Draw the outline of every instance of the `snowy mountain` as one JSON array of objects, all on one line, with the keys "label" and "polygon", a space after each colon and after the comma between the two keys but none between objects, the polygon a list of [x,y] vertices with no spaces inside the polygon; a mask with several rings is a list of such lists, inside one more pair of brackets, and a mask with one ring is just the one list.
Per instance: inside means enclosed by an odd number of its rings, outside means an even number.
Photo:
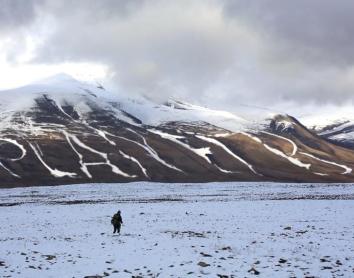
[{"label": "snowy mountain", "polygon": [[320,136],[325,139],[338,145],[354,149],[354,112],[351,105],[338,110],[338,108],[334,109],[328,108],[326,107],[322,113],[320,111],[319,115],[309,115],[301,119],[306,125],[308,127]]},{"label": "snowy mountain", "polygon": [[82,83],[66,75],[60,75],[20,88],[0,92],[0,175],[1,187],[94,182],[125,182],[141,180],[176,182],[234,181],[306,181],[310,182],[353,181],[354,151],[331,143],[309,130],[293,117],[286,115],[277,115],[257,121],[224,111],[214,110],[175,100],[171,100],[162,104],[158,104],[144,98],[123,96],[107,91],[101,85]]},{"label": "snowy mountain", "polygon": [[353,149],[354,147],[354,120],[348,119],[342,119],[329,124],[321,129],[318,129],[317,132],[321,137],[325,138],[330,141],[349,148]]}]

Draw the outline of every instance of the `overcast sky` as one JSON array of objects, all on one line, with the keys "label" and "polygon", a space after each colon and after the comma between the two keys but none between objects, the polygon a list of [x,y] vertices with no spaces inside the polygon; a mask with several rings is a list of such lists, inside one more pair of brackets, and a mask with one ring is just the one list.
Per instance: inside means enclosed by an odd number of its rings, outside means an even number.
[{"label": "overcast sky", "polygon": [[12,87],[59,72],[65,72],[83,78],[96,78],[114,84],[117,89],[129,94],[142,94],[160,100],[173,97],[229,109],[240,103],[271,107],[284,103],[294,107],[310,104],[319,107],[323,105],[347,105],[354,102],[354,0],[298,0],[294,1],[274,0],[138,0],[0,0],[0,88]]}]

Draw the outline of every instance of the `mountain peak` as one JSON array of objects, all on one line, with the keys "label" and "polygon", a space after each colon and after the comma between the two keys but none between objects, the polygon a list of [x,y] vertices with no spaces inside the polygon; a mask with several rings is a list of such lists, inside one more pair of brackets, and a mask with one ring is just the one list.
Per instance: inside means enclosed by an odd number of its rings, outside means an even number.
[{"label": "mountain peak", "polygon": [[79,81],[70,75],[65,73],[59,73],[40,80],[34,83],[43,84],[49,84],[67,82],[79,82]]}]

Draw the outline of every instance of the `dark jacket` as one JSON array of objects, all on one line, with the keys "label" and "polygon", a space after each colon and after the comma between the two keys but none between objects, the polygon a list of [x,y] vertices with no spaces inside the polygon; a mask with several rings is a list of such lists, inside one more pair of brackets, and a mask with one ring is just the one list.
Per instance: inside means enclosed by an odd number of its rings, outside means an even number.
[{"label": "dark jacket", "polygon": [[122,218],[120,214],[116,213],[116,215],[115,213],[111,220],[112,225],[117,226],[122,224],[123,223]]}]

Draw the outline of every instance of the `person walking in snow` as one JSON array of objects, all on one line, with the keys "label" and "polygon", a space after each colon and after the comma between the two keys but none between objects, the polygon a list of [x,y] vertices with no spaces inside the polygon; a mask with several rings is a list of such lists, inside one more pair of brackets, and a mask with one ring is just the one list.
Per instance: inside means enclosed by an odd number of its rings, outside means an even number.
[{"label": "person walking in snow", "polygon": [[113,225],[114,229],[113,233],[114,233],[118,232],[120,235],[121,224],[123,223],[121,215],[121,211],[119,211],[115,214],[114,214],[111,220],[111,224]]}]

